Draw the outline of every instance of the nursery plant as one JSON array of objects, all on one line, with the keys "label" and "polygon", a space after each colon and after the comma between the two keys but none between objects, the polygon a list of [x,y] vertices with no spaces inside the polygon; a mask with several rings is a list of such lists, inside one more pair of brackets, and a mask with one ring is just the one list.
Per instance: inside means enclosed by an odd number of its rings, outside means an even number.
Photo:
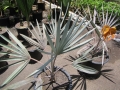
[{"label": "nursery plant", "polygon": [[[44,71],[42,70],[46,68],[51,71],[50,72],[48,76],[49,78],[50,76],[50,82],[54,83],[56,81],[55,77],[56,73],[61,69],[59,68],[56,70],[54,69],[56,65],[55,63],[57,59],[58,55],[60,55],[76,49],[81,47],[88,43],[94,39],[94,37],[92,37],[86,40],[84,40],[85,37],[92,33],[95,29],[95,28],[92,29],[83,35],[80,34],[86,29],[86,28],[90,23],[91,21],[86,22],[86,17],[85,17],[80,21],[78,21],[79,16],[74,22],[72,26],[70,28],[68,27],[72,19],[72,15],[69,17],[67,22],[64,26],[62,25],[64,21],[67,14],[67,10],[64,17],[62,21],[60,20],[61,16],[61,13],[58,22],[55,18],[55,20],[51,19],[52,24],[50,24],[50,28],[49,28],[43,24],[42,25],[43,30],[40,29],[38,22],[37,23],[37,29],[31,24],[33,28],[35,33],[31,32],[29,28],[29,30],[34,36],[37,41],[35,41],[31,38],[21,34],[22,37],[31,44],[35,46],[39,52],[51,55],[51,58],[41,66],[41,62],[38,61],[30,56],[27,50],[22,44],[9,30],[7,31],[10,36],[14,41],[17,44],[15,44],[3,36],[1,34],[0,36],[8,42],[11,46],[11,47],[8,46],[1,43],[0,44],[0,45],[9,50],[11,50],[11,53],[5,52],[0,52],[0,54],[7,54],[13,57],[10,58],[2,59],[0,61],[14,61],[16,62],[7,66],[9,66],[16,65],[14,64],[21,63],[21,65],[16,68],[16,70],[12,72],[12,74],[1,84],[1,88],[3,88],[3,90],[10,89],[15,89],[28,83],[36,81],[35,90],[42,90],[42,79],[40,78],[30,78],[33,76],[38,73]],[[15,78],[16,78],[18,74],[22,72],[25,67],[27,67],[28,64],[31,59],[35,61],[40,63],[40,67],[28,76],[27,79],[23,80],[24,81],[16,82],[15,84],[8,86],[6,85],[9,83]],[[46,47],[46,43],[47,41],[49,42],[51,49],[51,51],[45,51],[44,48]],[[96,70],[91,68],[90,70],[89,68],[89,72],[95,73],[97,72]],[[51,35],[48,34],[47,29],[51,32]],[[47,65],[50,63],[50,70]],[[67,90],[72,90],[71,88]],[[3,68],[6,67],[5,65]],[[78,67],[81,68],[82,70],[82,67]],[[87,69],[85,68],[84,68],[85,70]],[[8,87],[5,87],[6,86]]]},{"label": "nursery plant", "polygon": [[18,8],[19,8],[23,15],[24,16],[25,16],[29,27],[29,16],[31,12],[33,3],[34,3],[34,0],[16,0]]},{"label": "nursery plant", "polygon": [[[108,63],[109,57],[108,51],[109,51],[107,46],[106,43],[107,42],[115,38],[116,31],[117,31],[116,27],[120,24],[118,21],[119,21],[119,18],[117,18],[116,14],[115,14],[112,9],[112,13],[111,14],[108,10],[106,11],[105,12],[104,7],[102,4],[102,12],[98,12],[96,8],[95,7],[93,11],[92,11],[89,6],[87,10],[83,8],[84,12],[84,15],[80,14],[82,16],[86,15],[87,13],[87,19],[90,20],[91,20],[91,25],[88,27],[86,28],[92,28],[94,27],[98,32],[97,31],[99,38],[98,40],[94,32],[93,35],[97,40],[96,44],[98,45],[96,45],[90,44],[88,48],[81,53],[80,57],[79,57],[74,61],[73,62],[73,66],[78,70],[85,73],[90,74],[95,74],[94,72],[90,71],[91,68],[96,69],[96,67],[90,67],[84,64],[81,64],[87,61],[90,61],[95,63],[93,64],[98,64],[98,63],[102,65],[104,65],[107,61]],[[101,62],[97,62],[95,61],[96,57],[99,57],[97,56],[101,56]],[[100,51],[101,51],[101,55],[95,55]],[[101,72],[99,71],[97,72],[95,73],[97,73]],[[98,23],[99,21],[99,25]]]}]

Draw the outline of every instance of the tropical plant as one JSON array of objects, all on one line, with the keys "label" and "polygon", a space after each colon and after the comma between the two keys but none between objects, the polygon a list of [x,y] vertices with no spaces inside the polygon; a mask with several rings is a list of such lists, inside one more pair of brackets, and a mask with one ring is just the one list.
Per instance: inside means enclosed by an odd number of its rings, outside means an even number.
[{"label": "tropical plant", "polygon": [[[77,17],[77,18],[71,27],[71,28],[68,27],[72,18],[72,15],[71,15],[68,20],[68,21],[64,26],[62,25],[64,21],[66,16],[65,15],[63,19],[61,22],[60,17],[57,23],[55,18],[55,20],[51,20],[50,28],[49,28],[43,24],[43,30],[40,30],[39,25],[37,22],[38,32],[35,28],[32,24],[31,24],[33,28],[35,33],[33,33],[37,41],[35,41],[28,37],[24,35],[22,35],[24,39],[30,43],[31,44],[37,47],[38,51],[42,52],[43,53],[51,55],[51,58],[36,70],[28,76],[26,80],[16,83],[15,84],[4,89],[2,90],[11,89],[15,89],[17,88],[16,85],[21,86],[27,83],[32,81],[36,81],[36,79],[28,79],[44,69],[46,67],[49,69],[47,66],[50,62],[51,64],[51,74],[50,72],[51,79],[49,80],[53,81],[55,80],[55,76],[54,78],[55,72],[56,74],[58,70],[54,71],[55,63],[57,56],[64,53],[68,52],[81,47],[88,43],[94,39],[94,37],[92,37],[86,40],[84,38],[93,32],[95,29],[90,30],[86,33],[82,35],[81,33],[84,32],[84,31],[88,25],[89,25],[91,21],[86,22],[86,17],[79,22],[78,19],[80,17]],[[22,72],[22,71],[28,64],[31,59],[36,61],[40,63],[42,62],[40,62],[30,56],[27,50],[15,36],[9,31],[7,31],[8,33],[11,37],[17,44],[17,45],[13,43],[3,36],[1,34],[0,36],[8,42],[12,47],[12,48],[1,43],[0,44],[2,46],[12,51],[12,53],[2,52],[0,52],[0,54],[7,54],[11,56],[15,56],[12,58],[8,58],[1,60],[0,61],[16,61],[16,62],[8,66],[16,65],[14,64],[21,63],[21,65],[5,80],[1,86],[2,87],[6,86],[6,85],[14,79],[18,74]],[[43,50],[46,44],[46,37],[50,45],[51,49],[51,51],[50,52],[46,51]],[[92,69],[90,69],[89,73],[90,72],[94,73],[97,71]],[[37,89],[40,89],[41,87],[41,82],[39,86],[37,84]],[[50,33],[51,31],[51,36],[49,36],[47,31],[48,29]],[[41,78],[40,80],[37,81],[41,81]],[[67,13],[68,12],[64,13],[67,14]],[[19,83],[23,82],[22,83],[22,84]],[[60,16],[61,18],[61,13]],[[30,32],[32,33],[31,30]],[[87,24],[84,24],[85,23]]]},{"label": "tropical plant", "polygon": [[29,27],[29,16],[32,9],[32,6],[34,2],[34,0],[16,0],[18,7],[22,13],[26,18],[28,25]]},{"label": "tropical plant", "polygon": [[[92,45],[92,47],[91,48],[87,48],[87,50],[83,51],[83,52],[79,58],[78,58],[74,61],[73,62],[73,66],[80,71],[90,74],[93,74],[98,73],[96,69],[96,72],[91,72],[93,71],[91,70],[90,72],[91,67],[89,67],[85,65],[81,64],[87,61],[94,60],[94,56],[98,51],[99,48],[101,48],[102,52],[102,56],[101,61],[102,59],[102,65],[104,65],[105,53],[105,51],[108,55],[108,48],[106,44],[106,42],[114,38],[115,38],[115,34],[117,30],[116,29],[117,26],[120,25],[119,21],[118,23],[119,19],[115,14],[115,12],[114,14],[112,9],[112,13],[109,13],[107,9],[107,11],[105,11],[102,5],[102,11],[100,14],[96,9],[95,7],[93,11],[91,10],[90,9],[89,5],[87,10],[83,8],[84,12],[84,15],[80,14],[82,16],[86,15],[87,13],[87,19],[90,20],[91,20],[91,25],[88,27],[86,28],[93,28],[93,27],[99,32],[97,32],[100,38],[101,39],[98,39],[96,44],[98,45]],[[97,38],[94,32],[93,35],[96,39]],[[95,68],[91,68],[94,70],[95,71]],[[98,23],[99,21],[99,25],[95,23]],[[99,47],[100,46],[102,47]]]}]

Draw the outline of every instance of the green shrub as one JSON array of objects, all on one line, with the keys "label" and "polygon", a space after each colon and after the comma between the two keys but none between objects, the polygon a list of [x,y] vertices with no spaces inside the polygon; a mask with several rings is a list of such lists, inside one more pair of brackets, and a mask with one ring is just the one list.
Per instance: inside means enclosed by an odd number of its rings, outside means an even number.
[{"label": "green shrub", "polygon": [[[105,11],[109,10],[107,11],[112,12],[112,9],[113,11],[113,12],[118,14],[119,17],[120,15],[120,4],[119,4],[116,2],[106,2],[103,0],[77,0],[75,1],[74,1],[71,3],[71,7],[81,8],[81,6],[85,8],[87,8],[88,4],[91,10],[93,10],[95,6],[96,8],[100,13],[102,10],[102,4],[104,7],[104,9]],[[115,9],[113,9],[113,8],[114,8]]]}]

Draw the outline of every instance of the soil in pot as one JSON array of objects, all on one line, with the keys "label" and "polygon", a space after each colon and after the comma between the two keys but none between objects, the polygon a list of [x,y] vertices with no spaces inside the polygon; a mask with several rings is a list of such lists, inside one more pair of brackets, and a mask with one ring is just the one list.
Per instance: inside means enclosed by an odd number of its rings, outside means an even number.
[{"label": "soil in pot", "polygon": [[[50,76],[50,71],[48,70],[43,71],[40,75],[36,76],[39,77],[41,77],[43,82],[42,86],[43,90],[72,90],[72,82],[71,78],[65,70],[62,69],[58,70],[55,74],[55,81],[52,81],[51,83],[50,79],[49,74]],[[56,71],[58,68],[55,68]]]}]

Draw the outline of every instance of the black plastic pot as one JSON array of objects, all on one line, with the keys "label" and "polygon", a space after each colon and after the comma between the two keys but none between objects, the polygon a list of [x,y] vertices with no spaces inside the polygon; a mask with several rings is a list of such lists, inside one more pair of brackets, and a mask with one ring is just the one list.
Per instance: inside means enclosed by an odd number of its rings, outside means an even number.
[{"label": "black plastic pot", "polygon": [[58,8],[53,8],[52,11],[52,16],[54,20],[55,18],[55,14],[56,16],[56,20],[58,20],[60,15],[61,10]]},{"label": "black plastic pot", "polygon": [[9,17],[5,16],[1,17],[0,18],[0,26],[9,26]]},{"label": "black plastic pot", "polygon": [[32,34],[29,32],[28,27],[27,21],[23,21],[21,26],[21,23],[17,23],[15,26],[16,30],[17,28],[18,35],[19,36],[17,36],[19,40],[26,40],[19,34],[23,34],[29,37],[31,37]]},{"label": "black plastic pot", "polygon": [[38,10],[40,10],[44,11],[45,9],[45,2],[41,2],[36,4],[38,5]]},{"label": "black plastic pot", "polygon": [[[72,90],[72,81],[71,77],[63,68],[55,67],[54,66],[54,70],[57,70],[63,73],[67,78],[68,80],[68,84],[66,81],[65,86],[67,84],[67,86],[65,90]],[[44,71],[48,69],[46,68],[42,71],[37,73],[34,77],[37,78],[42,72],[46,72]],[[65,85],[59,85],[61,86],[54,87],[53,90],[59,90],[59,88],[64,86]],[[35,86],[34,85],[34,90],[35,90]],[[53,83],[55,82],[50,82]],[[58,70],[58,69],[59,69],[60,70]],[[57,72],[56,71],[56,73],[57,73]],[[61,76],[61,78],[62,78],[62,77]]]},{"label": "black plastic pot", "polygon": [[40,10],[38,11],[33,11],[32,16],[33,14],[33,20],[36,24],[36,20],[37,18],[38,22],[41,22],[42,18],[43,19],[42,15],[42,11]]},{"label": "black plastic pot", "polygon": [[[35,49],[36,50],[30,50],[28,51],[31,57],[39,61],[41,60],[43,56],[40,52]],[[36,61],[32,60],[30,60],[29,64],[33,64],[38,63]]]}]

